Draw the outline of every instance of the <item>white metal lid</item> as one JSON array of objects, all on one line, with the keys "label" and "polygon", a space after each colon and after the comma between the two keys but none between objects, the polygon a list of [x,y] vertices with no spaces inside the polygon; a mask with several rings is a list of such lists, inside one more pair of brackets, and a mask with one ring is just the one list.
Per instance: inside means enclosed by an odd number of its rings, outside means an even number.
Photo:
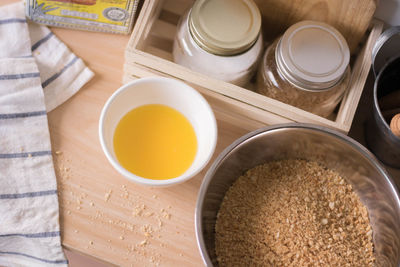
[{"label": "white metal lid", "polygon": [[349,49],[346,40],[336,29],[329,25],[321,22],[313,21],[302,21],[291,26],[284,34],[278,44],[276,51],[276,58],[278,67],[284,76],[292,83],[297,86],[307,90],[321,90],[330,88],[340,81],[348,66],[350,57]]},{"label": "white metal lid", "polygon": [[261,14],[256,4],[251,0],[197,0],[192,8],[189,19],[189,27],[191,35],[198,45],[205,50],[213,54],[226,56],[238,54],[243,52],[250,48],[255,42],[259,35],[261,27]]}]

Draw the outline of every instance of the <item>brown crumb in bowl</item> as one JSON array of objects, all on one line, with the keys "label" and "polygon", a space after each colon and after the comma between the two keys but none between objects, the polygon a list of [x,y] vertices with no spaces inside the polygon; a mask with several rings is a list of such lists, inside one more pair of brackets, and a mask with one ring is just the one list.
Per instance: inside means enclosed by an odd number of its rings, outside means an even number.
[{"label": "brown crumb in bowl", "polygon": [[349,184],[336,172],[328,169],[315,162],[310,162],[302,160],[284,160],[263,164],[249,170],[234,183],[225,195],[218,214],[216,224],[216,238],[215,242],[217,259],[220,266],[373,266],[375,261],[373,250],[372,231],[367,210]]}]

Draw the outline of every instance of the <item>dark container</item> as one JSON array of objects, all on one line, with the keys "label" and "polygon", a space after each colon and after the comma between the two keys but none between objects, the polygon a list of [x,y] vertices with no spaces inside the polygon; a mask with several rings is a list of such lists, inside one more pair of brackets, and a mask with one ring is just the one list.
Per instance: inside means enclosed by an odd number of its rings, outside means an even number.
[{"label": "dark container", "polygon": [[394,135],[389,126],[390,120],[395,114],[400,112],[400,100],[395,107],[388,110],[382,110],[382,104],[379,100],[400,90],[400,25],[386,30],[379,38],[373,50],[372,60],[374,73],[376,77],[373,93],[373,108],[370,116],[366,124],[366,141],[369,148],[382,162],[391,167],[400,169],[400,138]]}]

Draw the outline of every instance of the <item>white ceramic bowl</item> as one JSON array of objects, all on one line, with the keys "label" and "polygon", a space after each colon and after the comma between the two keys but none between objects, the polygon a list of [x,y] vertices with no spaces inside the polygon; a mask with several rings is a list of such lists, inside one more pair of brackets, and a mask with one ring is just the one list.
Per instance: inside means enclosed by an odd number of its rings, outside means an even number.
[{"label": "white ceramic bowl", "polygon": [[[209,161],[215,149],[217,138],[217,126],[215,118],[211,108],[205,99],[195,89],[180,81],[168,78],[158,77],[152,77],[135,80],[119,88],[107,101],[101,113],[99,125],[99,135],[102,148],[107,158],[114,168],[125,177],[134,182],[145,185],[152,186],[167,186],[183,182],[191,178],[201,171]],[[197,152],[194,160],[191,166],[181,175],[174,178],[162,180],[156,180],[144,178],[136,175],[130,172],[120,165],[115,155],[113,144],[113,140],[114,132],[118,123],[125,114],[135,108],[149,104],[162,104],[173,108],[183,114],[190,122],[193,127],[197,137]]]}]

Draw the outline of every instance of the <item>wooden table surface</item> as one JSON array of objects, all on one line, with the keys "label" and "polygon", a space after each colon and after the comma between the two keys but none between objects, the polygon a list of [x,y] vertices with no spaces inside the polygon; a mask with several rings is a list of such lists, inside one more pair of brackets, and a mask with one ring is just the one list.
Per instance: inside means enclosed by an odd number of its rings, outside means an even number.
[{"label": "wooden table surface", "polygon": [[[167,188],[150,188],[137,185],[127,180],[114,170],[107,160],[101,149],[98,136],[98,122],[101,110],[108,97],[121,85],[123,58],[123,52],[128,40],[127,36],[83,32],[63,29],[53,29],[54,33],[62,40],[79,56],[83,59],[96,75],[84,88],[60,107],[48,114],[54,159],[58,182],[63,246],[116,265],[129,266],[198,266],[202,264],[201,258],[197,248],[194,227],[194,209],[198,190],[206,169],[194,178],[180,185]],[[219,138],[215,156],[238,137],[261,126],[256,123],[240,127],[218,120]]]},{"label": "wooden table surface", "polygon": [[[65,103],[48,114],[53,153],[59,188],[60,217],[63,245],[67,248],[112,264],[124,266],[198,266],[203,264],[197,248],[194,227],[194,210],[197,194],[205,171],[188,182],[168,188],[148,188],[130,182],[117,173],[108,162],[101,149],[98,136],[98,122],[101,110],[108,97],[121,85],[125,49],[129,36],[107,34],[52,28],[53,32],[95,72],[96,76],[74,96]],[[255,122],[239,126],[226,120],[218,120],[219,134],[216,155],[237,138],[246,133],[259,127]],[[354,120],[358,123],[349,133],[362,141],[362,120]],[[393,174],[400,180],[400,172],[393,170]],[[2,0],[1,5],[17,0]],[[365,112],[359,111],[356,116],[364,116]]]},{"label": "wooden table surface", "polygon": [[[61,234],[63,246],[71,250],[94,257],[102,261],[121,266],[198,266],[203,264],[197,248],[194,227],[194,209],[198,190],[206,169],[188,182],[168,188],[150,188],[138,185],[128,181],[113,169],[107,160],[101,148],[98,136],[98,123],[101,110],[106,101],[121,85],[125,49],[129,36],[79,31],[57,28],[52,28],[53,32],[95,72],[95,77],[74,96],[66,102],[48,114],[54,162],[57,177],[59,193]],[[261,126],[258,122],[249,122],[235,127],[234,122],[218,120],[219,138],[214,157],[237,138]],[[1,5],[18,0],[2,0]]]}]

